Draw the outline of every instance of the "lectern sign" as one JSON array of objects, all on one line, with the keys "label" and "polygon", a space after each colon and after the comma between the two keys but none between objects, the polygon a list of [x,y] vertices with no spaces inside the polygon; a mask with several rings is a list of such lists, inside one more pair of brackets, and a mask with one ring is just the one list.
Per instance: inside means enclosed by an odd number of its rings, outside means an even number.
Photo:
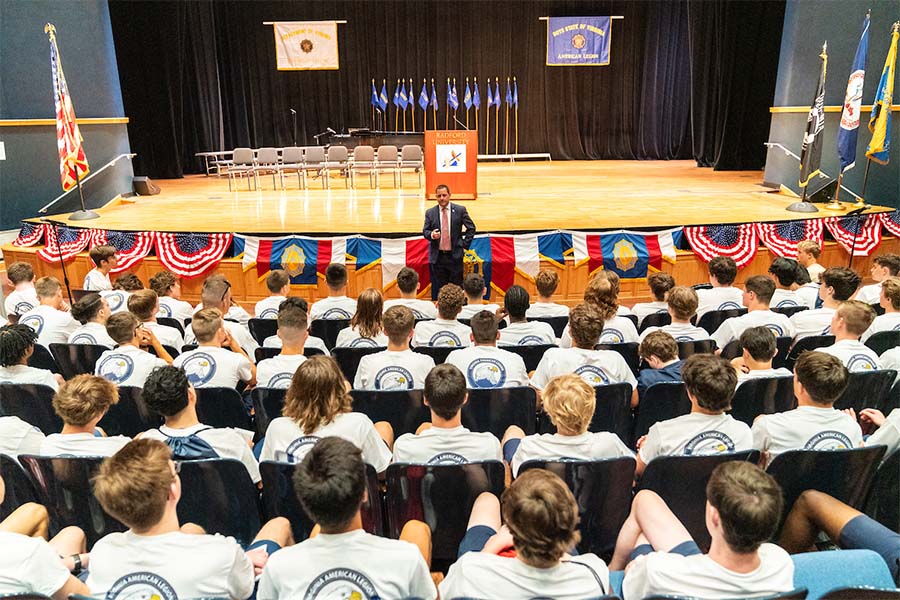
[{"label": "lectern sign", "polygon": [[428,198],[434,198],[434,188],[441,183],[450,186],[453,200],[466,199],[475,199],[477,195],[477,133],[473,130],[426,130],[425,135],[425,149],[426,190]]}]

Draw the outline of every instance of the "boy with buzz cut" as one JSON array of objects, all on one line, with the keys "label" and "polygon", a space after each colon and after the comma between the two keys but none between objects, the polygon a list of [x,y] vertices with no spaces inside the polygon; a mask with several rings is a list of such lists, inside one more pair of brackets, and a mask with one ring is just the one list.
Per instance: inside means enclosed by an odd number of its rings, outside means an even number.
[{"label": "boy with buzz cut", "polygon": [[882,368],[878,355],[859,340],[861,335],[870,327],[875,318],[875,313],[871,306],[857,300],[852,300],[844,303],[833,313],[831,324],[831,332],[835,337],[835,344],[819,349],[820,351],[835,356],[841,360],[848,370],[852,372],[877,370]]},{"label": "boy with buzz cut", "polygon": [[470,346],[471,331],[470,327],[456,320],[463,306],[465,296],[462,288],[454,284],[445,284],[439,292],[437,302],[438,318],[431,321],[422,321],[415,325],[415,330],[412,346],[440,346],[461,347]]},{"label": "boy with buzz cut", "polygon": [[723,349],[732,341],[738,340],[742,332],[750,327],[759,326],[764,326],[768,328],[777,336],[793,337],[795,333],[794,326],[786,315],[771,311],[769,307],[775,288],[774,280],[767,276],[760,275],[751,277],[745,282],[745,289],[742,295],[742,303],[749,309],[747,314],[726,319],[711,336],[719,349]]},{"label": "boy with buzz cut", "polygon": [[737,386],[750,379],[757,378],[786,377],[792,376],[792,372],[783,367],[772,369],[772,362],[777,353],[777,346],[775,337],[767,327],[753,327],[746,330],[741,334],[740,343],[742,350],[742,355],[733,359],[731,363],[737,373]]},{"label": "boy with buzz cut", "polygon": [[531,301],[529,295],[523,286],[513,285],[508,288],[504,297],[504,307],[497,316],[508,318],[509,325],[500,331],[499,345],[520,345],[555,344],[557,340],[552,326],[546,322],[538,321],[527,321],[526,314]]},{"label": "boy with buzz cut", "polygon": [[128,311],[138,317],[145,329],[151,331],[162,344],[180,350],[184,344],[184,340],[181,331],[173,327],[157,323],[157,315],[159,311],[159,298],[156,292],[151,289],[142,289],[131,294],[127,301]]},{"label": "boy with buzz cut", "polygon": [[666,301],[666,295],[675,285],[675,280],[669,273],[657,272],[649,275],[647,280],[648,286],[655,301],[647,303],[636,303],[632,308],[632,312],[638,319],[638,327],[642,324],[645,317],[651,314],[668,312],[669,307]]},{"label": "boy with buzz cut", "polygon": [[199,343],[198,348],[179,355],[172,364],[184,370],[191,384],[195,387],[236,387],[240,380],[251,386],[256,383],[256,368],[236,339],[230,335],[223,325],[222,313],[217,309],[203,309],[194,315],[191,326]]},{"label": "boy with buzz cut", "polygon": [[552,301],[552,296],[556,291],[559,284],[559,276],[555,270],[549,269],[542,269],[535,278],[535,283],[538,294],[538,299],[529,308],[526,313],[526,318],[543,317],[568,316],[569,312],[569,307]]},{"label": "boy with buzz cut", "polygon": [[679,350],[677,342],[671,335],[663,331],[653,331],[644,337],[639,347],[639,355],[650,368],[640,369],[637,380],[638,401],[642,400],[648,388],[657,383],[672,382],[682,382],[682,375],[683,361],[679,357]]},{"label": "boy with buzz cut", "polygon": [[309,311],[309,321],[320,319],[350,319],[356,313],[357,303],[355,299],[347,297],[347,289],[348,275],[346,267],[342,264],[336,263],[331,263],[326,267],[325,279],[328,290],[328,297],[314,302]]},{"label": "boy with buzz cut", "polygon": [[724,413],[730,407],[737,381],[736,371],[725,359],[709,354],[694,354],[683,362],[682,374],[686,391],[691,404],[691,413],[654,424],[643,438],[639,439],[636,473],[640,477],[648,463],[658,456],[677,455],[694,456],[727,453],[753,449],[753,440],[749,426]]},{"label": "boy with buzz cut", "polygon": [[419,290],[419,275],[415,270],[409,267],[402,267],[396,278],[397,286],[400,292],[400,298],[386,299],[383,307],[385,311],[393,306],[400,305],[409,307],[413,312],[417,319],[435,319],[438,315],[436,307],[431,301],[420,299],[416,296]]},{"label": "boy with buzz cut", "polygon": [[22,315],[36,307],[39,303],[35,290],[33,268],[26,262],[17,262],[8,265],[6,275],[10,285],[16,288],[4,299],[4,306],[6,314]]},{"label": "boy with buzz cut", "polygon": [[388,338],[388,345],[386,350],[362,357],[353,382],[353,389],[385,390],[422,389],[427,375],[435,365],[433,359],[429,356],[413,352],[410,348],[410,341],[413,336],[415,320],[412,310],[404,306],[394,306],[386,311],[383,316],[384,333]]},{"label": "boy with buzz cut", "polygon": [[[152,330],[144,328],[138,317],[128,311],[111,315],[107,322],[107,332],[118,345],[115,349],[104,351],[97,361],[94,374],[104,377],[118,386],[142,387],[149,373],[155,368],[172,364],[173,360],[156,337]],[[142,348],[152,347],[156,353],[156,357]]]},{"label": "boy with buzz cut", "polygon": [[243,600],[252,595],[255,575],[260,572],[269,558],[282,548],[293,544],[289,521],[279,516],[264,525],[245,552],[233,538],[207,534],[195,524],[180,526],[177,511],[182,489],[178,466],[173,460],[170,448],[158,440],[136,439],[103,462],[93,481],[94,494],[104,511],[129,527],[129,531],[112,533],[99,540],[92,548],[87,584],[93,594],[115,598],[137,588],[143,598],[188,598],[213,597]]},{"label": "boy with buzz cut", "polygon": [[623,569],[629,561],[622,587],[624,600],[640,600],[647,596],[666,595],[703,598],[744,598],[773,595],[794,589],[794,566],[790,555],[783,549],[767,541],[776,533],[783,507],[782,493],[776,481],[757,466],[742,460],[722,463],[713,471],[706,488],[706,525],[711,537],[709,553],[703,554],[684,526],[657,493],[647,490],[638,491],[633,503],[631,513],[620,531],[610,569]]},{"label": "boy with buzz cut", "polygon": [[306,359],[304,352],[304,345],[308,337],[307,312],[300,308],[289,306],[278,311],[277,322],[278,328],[276,334],[282,343],[282,350],[277,356],[260,361],[257,366],[257,382],[260,387],[285,389],[289,387],[294,374],[297,369]]},{"label": "boy with buzz cut", "polygon": [[110,245],[102,245],[91,248],[89,255],[95,267],[86,274],[83,283],[83,289],[91,291],[98,291],[113,290],[109,275],[110,271],[117,266],[116,248]]},{"label": "boy with buzz cut", "polygon": [[689,321],[696,313],[698,305],[698,298],[697,293],[693,288],[685,286],[677,286],[668,291],[666,298],[667,310],[671,318],[671,324],[660,327],[648,327],[641,335],[641,340],[654,331],[662,331],[671,335],[677,342],[684,341],[710,340],[710,334],[703,329],[695,326]]},{"label": "boy with buzz cut", "polygon": [[882,283],[886,278],[900,276],[900,255],[892,254],[884,254],[874,258],[870,273],[871,277],[876,283],[865,286],[859,289],[854,299],[858,300],[870,305],[879,303]]},{"label": "boy with buzz cut", "polygon": [[424,404],[430,408],[432,422],[423,424],[415,434],[408,433],[401,436],[394,442],[393,463],[436,464],[465,464],[470,462],[501,459],[500,442],[491,432],[478,433],[470,431],[461,424],[461,410],[468,400],[465,376],[452,364],[441,364],[431,370],[425,380]]},{"label": "boy with buzz cut", "polygon": [[448,356],[444,363],[455,365],[465,376],[469,388],[517,387],[529,385],[528,374],[522,357],[512,352],[497,347],[499,337],[497,317],[492,313],[485,310],[474,315],[470,322],[473,346],[453,351]]},{"label": "boy with buzz cut", "polygon": [[277,269],[271,271],[266,278],[266,286],[269,291],[269,296],[256,303],[254,313],[254,318],[273,319],[277,318],[279,304],[284,301],[290,292],[290,277],[287,272],[281,269]]},{"label": "boy with buzz cut", "polygon": [[46,276],[38,279],[35,283],[35,290],[39,304],[31,310],[20,316],[18,323],[29,326],[38,336],[37,343],[49,349],[50,343],[67,343],[69,336],[81,326],[71,315],[67,303],[63,300],[62,287],[57,279],[51,276]]},{"label": "boy with buzz cut", "polygon": [[595,389],[577,375],[568,374],[555,377],[547,385],[542,393],[543,409],[557,429],[557,433],[525,435],[523,430],[516,426],[510,426],[504,438],[503,445],[504,458],[511,467],[513,476],[517,476],[522,463],[531,460],[582,460],[589,461],[634,455],[614,432],[588,432],[596,407]]},{"label": "boy with buzz cut", "polygon": [[321,533],[270,557],[260,579],[257,597],[261,599],[331,597],[354,598],[419,598],[430,600],[437,596],[427,563],[430,559],[431,536],[428,527],[422,522],[413,520],[405,524],[398,540],[383,538],[363,531],[360,508],[366,497],[366,474],[360,450],[350,442],[337,437],[324,437],[307,454],[294,474],[294,489],[305,511],[321,528]]},{"label": "boy with buzz cut", "polygon": [[764,453],[764,462],[770,462],[772,458],[784,452],[795,449],[816,450],[850,449],[862,445],[862,431],[854,418],[833,408],[834,401],[841,396],[848,384],[848,371],[838,358],[819,351],[810,351],[800,355],[794,367],[794,392],[799,407],[791,411],[758,416],[752,426],[753,446]]},{"label": "boy with buzz cut", "polygon": [[479,273],[472,272],[465,276],[462,287],[466,297],[466,303],[461,309],[457,318],[461,318],[468,319],[481,310],[488,310],[492,312],[496,312],[499,306],[493,303],[488,303],[484,301],[484,296],[486,292],[486,287],[484,277]]},{"label": "boy with buzz cut", "polygon": [[718,256],[711,259],[708,264],[709,282],[712,288],[697,290],[698,296],[698,302],[697,317],[698,321],[707,312],[717,310],[738,309],[742,307],[742,290],[733,286],[737,273],[737,267],[735,262],[731,257]]}]

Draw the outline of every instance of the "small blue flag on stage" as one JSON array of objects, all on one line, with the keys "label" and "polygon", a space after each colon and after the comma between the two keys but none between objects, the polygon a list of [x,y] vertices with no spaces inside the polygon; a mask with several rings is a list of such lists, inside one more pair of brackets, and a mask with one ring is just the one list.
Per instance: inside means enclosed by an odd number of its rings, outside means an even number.
[{"label": "small blue flag on stage", "polygon": [[547,21],[547,49],[546,66],[569,66],[584,65],[601,66],[610,64],[611,17],[550,17]]},{"label": "small blue flag on stage", "polygon": [[405,111],[409,105],[407,93],[405,79],[400,90],[399,102],[401,109]]},{"label": "small blue flag on stage", "polygon": [[371,105],[374,107],[378,106],[378,94],[375,85],[374,80],[372,80],[371,87]]},{"label": "small blue flag on stage", "polygon": [[382,111],[384,111],[388,104],[388,97],[386,87],[386,83],[383,82],[383,87],[382,85],[381,91],[378,97],[378,104]]},{"label": "small blue flag on stage", "polygon": [[501,99],[499,91],[499,83],[497,80],[495,83],[494,96],[493,101],[495,108],[499,109],[501,103]]},{"label": "small blue flag on stage", "polygon": [[470,87],[467,80],[466,87],[464,97],[464,104],[467,110],[471,109],[472,105],[473,105],[471,92]]},{"label": "small blue flag on stage", "polygon": [[425,81],[423,79],[423,85],[420,93],[418,99],[418,103],[422,110],[427,109],[429,102],[429,97]]},{"label": "small blue flag on stage", "polygon": [[863,29],[851,70],[847,87],[837,140],[837,145],[842,173],[854,167],[855,163],[858,132],[865,74],[870,17],[867,13],[863,25]]},{"label": "small blue flag on stage", "polygon": [[472,103],[476,110],[480,108],[481,103],[478,85],[476,80],[474,83],[474,89],[472,99]]},{"label": "small blue flag on stage", "polygon": [[434,82],[432,79],[431,92],[431,98],[430,103],[433,110],[436,111],[439,109],[439,105]]},{"label": "small blue flag on stage", "polygon": [[493,97],[489,78],[487,84],[486,88],[487,104],[487,108],[490,108],[493,104]]},{"label": "small blue flag on stage", "polygon": [[395,107],[399,108],[400,104],[400,83],[398,79],[393,98],[392,102]]},{"label": "small blue flag on stage", "polygon": [[519,100],[518,99],[518,94],[517,83],[514,79],[513,86],[513,98],[512,103],[514,107],[518,107]]},{"label": "small blue flag on stage", "polygon": [[447,101],[448,107],[454,110],[457,110],[459,106],[459,103],[456,91],[455,82],[448,85],[448,97]]},{"label": "small blue flag on stage", "polygon": [[508,106],[512,106],[513,102],[512,92],[509,80],[507,80],[507,88],[506,93],[505,100]]}]

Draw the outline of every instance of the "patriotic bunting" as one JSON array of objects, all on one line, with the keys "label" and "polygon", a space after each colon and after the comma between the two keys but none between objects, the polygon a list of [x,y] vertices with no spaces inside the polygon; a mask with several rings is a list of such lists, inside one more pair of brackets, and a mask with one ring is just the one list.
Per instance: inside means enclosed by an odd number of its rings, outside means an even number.
[{"label": "patriotic bunting", "polygon": [[28,247],[33,246],[43,239],[45,224],[41,223],[22,222],[19,234],[12,244],[19,247]]},{"label": "patriotic bunting", "polygon": [[711,225],[695,227],[684,227],[684,233],[692,249],[700,258],[706,262],[717,256],[727,256],[735,260],[738,268],[742,268],[751,262],[757,251],[759,239],[756,224],[749,223],[740,225]]},{"label": "patriotic bunting", "polygon": [[854,215],[856,216],[832,217],[825,219],[825,225],[838,243],[849,253],[852,247],[854,256],[868,256],[881,242],[881,232],[882,220],[879,215]]},{"label": "patriotic bunting", "polygon": [[45,225],[45,246],[38,251],[38,256],[48,262],[58,262],[61,256],[63,261],[70,260],[87,247],[90,241],[90,229],[77,229],[62,225]]},{"label": "patriotic bunting", "polygon": [[273,270],[282,269],[288,273],[291,283],[295,285],[318,285],[318,276],[323,276],[327,265],[333,262],[344,264],[346,259],[347,237],[333,238],[314,238],[295,236],[272,238],[262,238],[247,236],[235,236],[235,253],[242,255],[242,264],[244,272],[256,266],[256,274],[261,281]]},{"label": "patriotic bunting", "polygon": [[810,240],[815,242],[821,247],[823,242],[824,232],[824,219],[811,219],[803,221],[791,221],[775,223],[757,223],[757,229],[760,240],[769,250],[778,256],[793,259],[797,257],[797,245],[804,240]]},{"label": "patriotic bunting", "polygon": [[882,224],[888,232],[895,236],[900,237],[900,210],[895,211],[878,215],[881,219]]},{"label": "patriotic bunting", "polygon": [[155,235],[153,232],[116,231],[98,230],[91,230],[90,246],[110,245],[116,248],[117,266],[111,270],[111,274],[118,274],[126,271],[140,262],[147,256],[153,247]]},{"label": "patriotic bunting", "polygon": [[233,235],[229,233],[168,233],[158,232],[156,236],[156,253],[160,262],[165,268],[182,277],[187,278],[198,277],[213,268],[220,262],[231,243]]},{"label": "patriotic bunting", "polygon": [[385,239],[381,241],[381,248],[382,286],[385,291],[395,284],[397,276],[402,268],[407,266],[415,270],[419,276],[420,292],[424,291],[430,284],[430,269],[428,259],[428,252],[429,242],[421,236],[407,238],[393,239]]},{"label": "patriotic bunting", "polygon": [[590,274],[602,268],[616,272],[622,279],[641,279],[646,278],[650,270],[660,271],[664,260],[671,263],[675,263],[676,255],[673,234],[677,229],[654,232],[617,231],[598,233],[570,232],[574,258],[576,267],[587,262]]}]

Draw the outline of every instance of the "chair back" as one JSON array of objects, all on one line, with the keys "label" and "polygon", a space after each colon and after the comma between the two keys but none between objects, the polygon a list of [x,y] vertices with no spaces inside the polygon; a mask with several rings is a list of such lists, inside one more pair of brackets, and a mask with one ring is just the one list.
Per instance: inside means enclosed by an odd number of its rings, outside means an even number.
[{"label": "chair back", "polygon": [[156,319],[159,324],[177,329],[183,337],[185,332],[184,327],[182,323],[179,319],[168,317],[157,317]]},{"label": "chair back", "polygon": [[239,392],[233,388],[209,387],[196,389],[197,395],[196,411],[200,422],[215,428],[222,428],[231,427],[252,430],[252,425],[250,417]]},{"label": "chair back", "polygon": [[786,358],[787,368],[793,370],[793,366],[799,356],[804,352],[832,345],[835,341],[835,335],[819,335],[817,336],[810,336],[799,340],[791,348]]},{"label": "chair back", "polygon": [[879,356],[890,349],[900,346],[900,330],[893,330],[889,331],[881,331],[874,334],[865,341],[865,345],[874,351]]},{"label": "chair back", "polygon": [[[633,421],[630,403],[632,392],[631,384],[625,383],[615,383],[615,384],[596,386],[595,391],[596,404],[594,413],[588,428],[589,432],[611,432],[619,436],[623,443],[628,444],[633,434]],[[557,429],[544,411],[538,415],[538,433],[556,433]]]},{"label": "chair back", "polygon": [[366,390],[351,390],[353,412],[365,413],[373,422],[386,421],[392,426],[396,438],[405,433],[414,433],[423,422],[430,422],[430,411],[423,403],[423,390],[380,391]]},{"label": "chair back", "polygon": [[348,161],[349,155],[347,147],[340,145],[333,145],[328,147],[326,154],[328,163],[345,163]]},{"label": "chair back", "polygon": [[472,431],[493,433],[499,440],[510,425],[516,425],[522,428],[527,435],[535,433],[536,393],[530,386],[486,389],[469,389],[468,394],[468,402],[461,408],[462,425]]},{"label": "chair back", "polygon": [[739,340],[733,340],[728,342],[719,355],[726,360],[731,360],[742,355],[743,349]]},{"label": "chair back", "polygon": [[37,491],[29,476],[20,464],[13,458],[4,454],[0,454],[0,476],[5,487],[5,494],[3,500],[0,504],[0,520],[4,519],[19,507],[27,503],[39,501]]},{"label": "chair back", "polygon": [[104,512],[92,491],[91,481],[102,463],[104,457],[45,457],[29,455],[22,455],[18,458],[30,475],[36,487],[40,501],[47,509],[50,517],[50,530],[54,534],[65,527],[73,525],[80,527],[86,535],[88,548],[109,533],[127,530],[126,526]]},{"label": "chair back", "polygon": [[747,313],[749,309],[743,308],[728,309],[709,311],[703,314],[698,321],[697,326],[705,330],[712,335],[726,319],[742,315]]},{"label": "chair back", "polygon": [[335,347],[332,351],[332,355],[335,359],[345,377],[349,382],[353,382],[361,360],[365,356],[386,350],[386,347]]},{"label": "chair back", "polygon": [[299,165],[303,162],[303,150],[299,147],[294,146],[290,147],[286,147],[282,149],[282,161],[283,165],[295,167]]},{"label": "chair back", "polygon": [[51,353],[58,364],[64,378],[68,380],[80,374],[93,374],[97,362],[104,351],[109,350],[107,346],[91,344],[85,344],[51,343],[50,348]]},{"label": "chair back", "polygon": [[375,157],[375,150],[373,146],[367,145],[358,145],[353,150],[353,160],[354,164],[359,163],[374,163]]},{"label": "chair back", "polygon": [[671,324],[671,315],[666,311],[661,311],[659,312],[653,313],[646,315],[640,324],[639,333],[641,333],[650,327],[662,327]]},{"label": "chair back", "polygon": [[596,346],[597,350],[612,350],[619,353],[625,360],[629,367],[636,376],[638,372],[640,364],[640,357],[638,351],[639,344],[636,342],[622,342],[620,343],[603,343]]},{"label": "chair back", "polygon": [[53,411],[52,400],[55,393],[51,387],[35,384],[18,384],[6,383],[0,385],[0,413],[4,416],[16,416],[28,423],[38,428],[46,435],[60,432],[64,421]]},{"label": "chair back", "polygon": [[712,339],[706,339],[704,340],[693,340],[677,341],[679,352],[679,358],[683,360],[694,354],[711,353],[715,352],[716,344]]},{"label": "chair back", "polygon": [[400,159],[402,163],[413,162],[423,162],[423,151],[421,146],[417,145],[403,145],[401,149],[401,157]]},{"label": "chair back", "polygon": [[876,371],[858,371],[849,373],[849,379],[847,387],[841,396],[834,402],[834,408],[841,410],[852,408],[858,413],[864,408],[876,408],[888,414],[885,410],[889,403],[889,394],[897,375],[897,370],[878,370]]},{"label": "chair back", "polygon": [[250,397],[254,410],[255,441],[257,441],[265,436],[267,428],[272,420],[281,416],[285,402],[287,389],[256,387],[250,393]]},{"label": "chair back", "polygon": [[875,311],[877,317],[886,313],[885,308],[881,306],[879,302],[875,302],[877,303],[870,304],[871,308]]},{"label": "chair back", "polygon": [[427,465],[393,464],[388,467],[386,474],[387,490],[385,504],[387,519],[387,536],[397,539],[406,522],[415,519],[428,523],[432,532],[433,559],[436,563],[456,561],[459,544],[465,534],[470,513],[476,499],[481,492],[491,492],[499,496],[504,488],[505,467],[501,461],[486,461],[457,465]]},{"label": "chair back", "polygon": [[417,346],[413,348],[414,352],[432,357],[436,365],[444,363],[451,352],[459,349],[458,347],[448,346]]},{"label": "chair back", "polygon": [[556,316],[552,317],[528,317],[527,322],[537,321],[547,323],[553,328],[554,334],[557,338],[561,338],[563,335],[568,324],[568,316]]},{"label": "chair back", "polygon": [[883,461],[876,472],[865,512],[890,530],[896,532],[900,531],[900,492],[900,451],[895,451]]},{"label": "chair back", "polygon": [[278,149],[270,147],[260,148],[257,153],[256,161],[258,165],[275,165],[279,163]]},{"label": "chair back", "polygon": [[[294,474],[299,464],[264,461],[259,464],[263,485],[262,501],[266,520],[281,516],[287,518],[291,524],[294,539],[300,541],[308,538],[315,523],[306,513],[297,496],[293,483]],[[364,530],[375,535],[384,535],[382,495],[377,475],[373,466],[365,464],[366,478],[367,498],[360,508]]]},{"label": "chair back", "polygon": [[536,369],[546,350],[558,347],[554,344],[536,344],[534,345],[503,346],[503,349],[518,355],[523,359],[527,373]]},{"label": "chair back", "polygon": [[621,315],[630,320],[633,324],[636,329],[638,326],[638,320],[637,315],[631,314]]},{"label": "chair back", "polygon": [[651,490],[659,494],[704,552],[708,551],[711,539],[705,523],[705,511],[706,485],[714,469],[721,464],[731,461],[748,461],[757,463],[761,453],[755,449],[746,451],[698,456],[662,456],[654,459],[648,463],[637,488]]},{"label": "chair back", "polygon": [[799,312],[810,309],[805,305],[789,305],[787,306],[779,306],[771,307],[772,312],[783,314],[790,317]]},{"label": "chair back", "polygon": [[819,596],[819,600],[900,600],[900,590],[896,589],[876,589],[869,587],[858,586],[860,587],[845,587],[833,589],[821,596]]},{"label": "chair back", "polygon": [[251,543],[261,527],[260,505],[258,491],[243,463],[235,459],[209,459],[180,461],[180,475],[182,495],[177,507],[179,523],[197,523],[208,533],[234,537],[238,544],[245,547]]},{"label": "chair back", "polygon": [[249,331],[257,343],[261,346],[266,338],[276,335],[278,327],[277,319],[261,318],[251,318],[248,322]]},{"label": "chair back", "polygon": [[118,387],[119,399],[117,404],[112,405],[98,424],[109,436],[118,435],[123,435],[133,438],[140,433],[158,427],[164,423],[163,417],[149,408],[142,397],[142,388],[130,386]]},{"label": "chair back", "polygon": [[337,338],[340,331],[350,326],[350,318],[346,319],[317,319],[312,321],[310,325],[309,334],[322,339],[330,352],[335,346]]},{"label": "chair back", "polygon": [[308,166],[319,166],[326,161],[326,154],[325,147],[321,146],[308,146],[304,148],[304,163]]},{"label": "chair back", "polygon": [[[895,584],[884,558],[872,550],[866,549],[843,549],[839,552],[824,552],[816,551],[791,555],[794,566],[794,584],[799,587],[806,587],[809,591],[809,598],[819,599],[828,598],[832,600],[870,600],[899,597],[877,594],[896,593]],[[867,590],[875,593],[871,596],[867,595]]]},{"label": "chair back", "polygon": [[391,166],[395,167],[398,160],[398,150],[397,146],[391,145],[380,145],[377,151],[377,163],[391,163]]},{"label": "chair back", "polygon": [[48,370],[57,374],[63,374],[55,359],[47,348],[37,343],[33,346],[34,350],[31,356],[28,360],[28,366],[41,369]]},{"label": "chair back", "polygon": [[762,414],[770,414],[788,411],[796,408],[797,402],[793,392],[793,377],[787,376],[776,377],[754,378],[746,380],[738,386],[733,398],[730,413],[732,417],[751,426],[755,418]]},{"label": "chair back", "polygon": [[776,336],[776,354],[772,362],[772,367],[776,369],[779,368],[788,368],[788,362],[787,358],[790,352],[790,349],[793,343],[793,338],[786,336]]},{"label": "chair back", "polygon": [[573,493],[579,508],[581,540],[578,545],[578,553],[595,553],[607,562],[611,559],[619,532],[630,512],[632,500],[632,490],[636,460],[630,456],[612,459],[593,461],[528,461],[522,464],[519,471],[520,475],[527,470],[537,468],[548,470],[561,478]]},{"label": "chair back", "polygon": [[691,409],[691,403],[687,396],[683,382],[664,382],[654,384],[648,387],[636,411],[632,445],[643,436],[647,434],[651,426],[658,422],[674,418],[689,413]]},{"label": "chair back", "polygon": [[232,161],[234,165],[250,165],[254,164],[254,154],[252,149],[248,148],[235,148],[233,152],[233,157]]}]

